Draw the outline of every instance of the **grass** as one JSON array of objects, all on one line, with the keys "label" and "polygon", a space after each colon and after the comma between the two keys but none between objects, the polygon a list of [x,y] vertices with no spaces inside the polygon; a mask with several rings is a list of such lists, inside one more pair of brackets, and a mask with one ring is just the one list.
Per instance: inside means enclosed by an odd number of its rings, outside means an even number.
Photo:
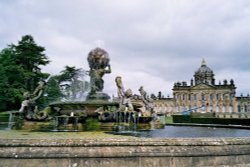
[{"label": "grass", "polygon": [[114,135],[106,133],[101,131],[91,132],[37,132],[18,130],[10,130],[8,131],[0,130],[0,140],[3,139],[104,139],[115,138],[119,139],[126,138],[136,138],[131,136]]}]

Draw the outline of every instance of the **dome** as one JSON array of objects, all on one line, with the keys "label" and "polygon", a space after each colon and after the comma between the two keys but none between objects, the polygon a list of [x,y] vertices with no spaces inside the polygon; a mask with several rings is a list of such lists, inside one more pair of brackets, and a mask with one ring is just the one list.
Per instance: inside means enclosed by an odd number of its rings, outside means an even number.
[{"label": "dome", "polygon": [[212,70],[208,67],[207,66],[205,61],[203,58],[201,65],[201,67],[196,71],[194,75],[195,81],[195,83],[196,85],[202,83],[206,83],[212,85],[214,85],[215,80],[214,79],[214,75]]},{"label": "dome", "polygon": [[205,61],[203,58],[201,65],[201,67],[194,73],[213,73],[213,71],[208,67],[207,66]]}]

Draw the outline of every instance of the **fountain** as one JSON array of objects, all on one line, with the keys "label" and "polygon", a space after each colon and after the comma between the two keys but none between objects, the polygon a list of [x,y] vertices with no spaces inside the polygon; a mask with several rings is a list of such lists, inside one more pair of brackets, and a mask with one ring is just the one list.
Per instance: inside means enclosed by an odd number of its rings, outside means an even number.
[{"label": "fountain", "polygon": [[14,118],[12,112],[13,111],[9,111],[5,113],[0,115],[0,129],[7,130],[11,130],[14,123]]},{"label": "fountain", "polygon": [[90,81],[91,89],[87,96],[86,101],[75,101],[61,102],[57,102],[50,104],[50,106],[54,111],[58,112],[62,115],[63,114],[69,115],[71,113],[72,115],[89,116],[96,116],[99,114],[95,111],[100,107],[106,108],[108,106],[117,106],[118,104],[114,102],[110,102],[109,99],[110,99],[109,95],[103,92],[104,85],[103,76],[108,73],[111,73],[111,68],[109,62],[110,60],[107,52],[104,50],[100,48],[96,48],[89,52],[88,57],[88,61],[90,69],[88,72],[90,77]]},{"label": "fountain", "polygon": [[26,120],[35,122],[39,121],[42,122],[50,121],[49,117],[53,119],[53,124],[50,129],[55,132],[60,131],[83,131],[87,129],[84,125],[87,121],[89,119],[97,121],[98,128],[108,128],[109,130],[116,129],[123,129],[118,127],[124,126],[127,128],[134,127],[131,129],[137,129],[137,123],[147,123],[153,120],[153,114],[154,116],[152,105],[145,92],[142,86],[139,90],[142,96],[143,103],[139,103],[132,100],[133,96],[132,90],[128,88],[125,92],[122,82],[122,79],[119,75],[115,80],[118,91],[118,99],[111,101],[109,95],[103,91],[104,85],[103,75],[111,73],[110,59],[108,54],[104,49],[96,48],[89,52],[87,59],[90,68],[88,72],[90,79],[90,91],[87,96],[85,101],[74,101],[54,102],[48,105],[50,106],[44,111],[38,111],[37,108],[36,102],[41,96],[46,85],[46,81],[41,81],[38,86],[31,95],[28,91],[24,95],[24,100],[20,109],[19,112],[14,113],[19,120],[21,120],[23,116]]}]

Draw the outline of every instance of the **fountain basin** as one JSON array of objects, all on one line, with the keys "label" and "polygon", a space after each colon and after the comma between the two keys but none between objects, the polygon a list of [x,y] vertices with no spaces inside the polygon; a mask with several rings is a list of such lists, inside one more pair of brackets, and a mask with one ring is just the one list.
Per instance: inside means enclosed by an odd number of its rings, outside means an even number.
[{"label": "fountain basin", "polygon": [[100,166],[104,167],[131,166],[143,167],[152,166],[169,166],[173,167],[194,166],[250,166],[250,138],[178,138],[160,139],[132,138],[116,139],[112,138],[98,139],[97,138],[89,139],[79,138],[77,139],[0,139],[0,152],[1,164],[4,166],[13,166],[17,165],[24,166],[79,166]]}]

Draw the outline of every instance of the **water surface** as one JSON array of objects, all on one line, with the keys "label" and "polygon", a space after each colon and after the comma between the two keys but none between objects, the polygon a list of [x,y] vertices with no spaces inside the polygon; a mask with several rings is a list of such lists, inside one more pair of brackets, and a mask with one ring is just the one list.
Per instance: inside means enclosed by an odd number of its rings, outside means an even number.
[{"label": "water surface", "polygon": [[190,138],[209,137],[250,137],[250,130],[242,129],[223,128],[207,127],[203,127],[183,126],[165,126],[165,128],[164,129],[146,130],[135,132],[130,131],[124,132],[118,132],[115,134],[125,135],[129,135],[138,137],[155,138]]}]

